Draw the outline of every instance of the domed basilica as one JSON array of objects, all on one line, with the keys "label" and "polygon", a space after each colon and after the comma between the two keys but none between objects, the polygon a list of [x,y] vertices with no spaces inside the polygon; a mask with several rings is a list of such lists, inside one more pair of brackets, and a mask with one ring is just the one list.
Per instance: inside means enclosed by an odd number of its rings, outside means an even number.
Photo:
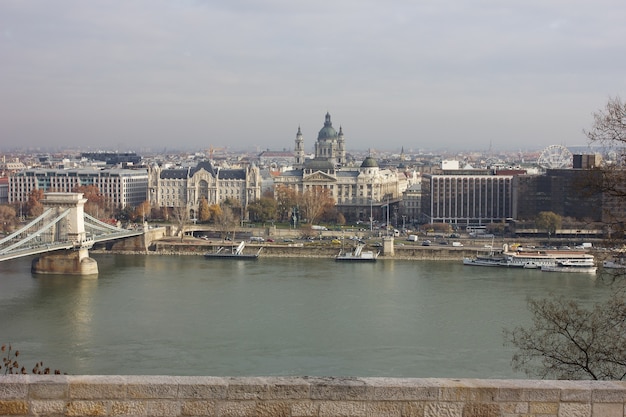
[{"label": "domed basilica", "polygon": [[275,187],[285,186],[301,193],[321,187],[328,190],[338,209],[348,221],[369,221],[370,216],[381,220],[381,205],[397,203],[402,195],[401,189],[406,188],[406,178],[394,169],[381,169],[375,159],[369,155],[359,164],[347,164],[345,141],[342,126],[337,133],[331,122],[331,116],[328,112],[314,146],[314,159],[305,159],[303,134],[299,126],[295,141],[295,168],[284,172],[274,179]]}]

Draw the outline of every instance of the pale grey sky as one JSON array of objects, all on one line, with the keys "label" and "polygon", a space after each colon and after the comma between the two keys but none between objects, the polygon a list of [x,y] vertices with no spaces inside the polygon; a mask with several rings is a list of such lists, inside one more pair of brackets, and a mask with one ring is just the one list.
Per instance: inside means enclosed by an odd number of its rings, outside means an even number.
[{"label": "pale grey sky", "polygon": [[511,150],[540,148],[553,144],[571,146],[587,143],[581,129],[590,127],[593,113],[603,107],[610,96],[626,96],[626,3],[622,0],[323,0],[312,1],[272,0],[203,1],[199,0],[0,0],[0,147],[52,146],[123,150],[224,147],[274,149],[293,148],[297,128],[301,126],[307,150],[311,150],[328,110],[337,129],[342,125],[349,149],[489,149]]}]

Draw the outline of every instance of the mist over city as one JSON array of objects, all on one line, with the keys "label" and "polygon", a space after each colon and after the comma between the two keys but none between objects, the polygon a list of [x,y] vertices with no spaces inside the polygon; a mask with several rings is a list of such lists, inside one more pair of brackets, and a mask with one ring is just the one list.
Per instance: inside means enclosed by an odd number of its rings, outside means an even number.
[{"label": "mist over city", "polygon": [[289,149],[299,127],[308,143],[314,142],[323,114],[331,112],[336,127],[342,126],[352,149],[407,150],[537,150],[553,144],[571,147],[587,144],[582,130],[593,122],[592,113],[625,89],[626,52],[624,19],[626,5],[620,1],[568,2],[513,1],[498,5],[488,1],[427,3],[355,1],[300,3],[282,1],[248,2],[147,1],[117,2],[64,0],[52,2],[28,2],[8,0],[0,3],[0,53],[3,62],[0,74],[0,146],[4,149],[68,149],[161,152],[165,150],[195,151],[212,146],[240,150]]}]

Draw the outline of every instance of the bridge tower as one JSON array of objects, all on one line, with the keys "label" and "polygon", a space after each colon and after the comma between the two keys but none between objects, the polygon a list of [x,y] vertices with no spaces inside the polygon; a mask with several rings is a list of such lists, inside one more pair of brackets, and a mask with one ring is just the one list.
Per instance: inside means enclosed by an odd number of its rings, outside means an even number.
[{"label": "bridge tower", "polygon": [[86,237],[84,215],[84,206],[88,199],[83,198],[83,193],[72,193],[50,192],[45,194],[43,202],[44,209],[51,208],[55,209],[59,214],[69,210],[69,214],[55,226],[54,233],[59,237],[63,235],[74,244],[74,249],[47,254],[33,260],[31,269],[33,273],[43,274],[93,275],[98,273],[97,261],[89,257],[88,249],[93,245],[93,240]]}]

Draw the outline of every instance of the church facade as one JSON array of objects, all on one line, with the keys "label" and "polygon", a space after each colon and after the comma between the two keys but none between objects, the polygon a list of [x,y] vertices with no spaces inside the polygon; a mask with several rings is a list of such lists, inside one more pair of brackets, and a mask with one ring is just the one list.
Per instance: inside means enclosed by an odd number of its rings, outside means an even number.
[{"label": "church facade", "polygon": [[331,116],[327,112],[323,126],[319,132],[314,147],[316,156],[312,159],[305,159],[303,134],[299,126],[296,136],[295,143],[296,164],[293,170],[286,171],[274,179],[275,187],[286,186],[300,193],[318,187],[326,189],[334,200],[337,208],[348,221],[358,221],[369,222],[371,217],[377,220],[385,221],[390,205],[392,215],[402,195],[402,174],[393,169],[381,169],[374,157],[368,156],[359,164],[351,164],[347,162],[345,140],[342,126],[337,133],[332,125]]}]

